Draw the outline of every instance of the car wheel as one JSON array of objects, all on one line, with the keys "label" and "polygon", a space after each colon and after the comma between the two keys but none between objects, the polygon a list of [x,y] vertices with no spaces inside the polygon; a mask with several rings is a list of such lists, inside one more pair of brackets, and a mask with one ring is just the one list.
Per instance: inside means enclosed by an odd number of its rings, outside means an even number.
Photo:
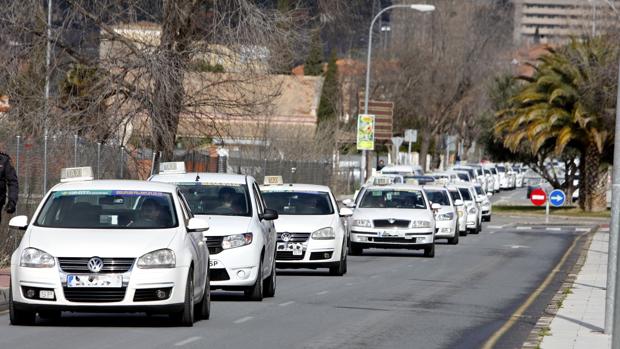
[{"label": "car wheel", "polygon": [[182,311],[175,313],[170,315],[171,319],[176,323],[181,326],[192,327],[194,323],[194,311],[195,307],[193,293],[194,288],[193,277],[193,270],[190,269],[187,280],[186,285],[184,306]]},{"label": "car wheel", "polygon": [[270,275],[267,279],[265,279],[263,287],[264,291],[264,297],[273,297],[275,296],[276,288],[276,268],[275,255],[274,257],[271,274]]},{"label": "car wheel", "polygon": [[362,254],[363,252],[363,248],[359,246],[358,247],[355,243],[351,242],[349,248],[349,254],[355,256],[363,255]]},{"label": "car wheel", "polygon": [[210,277],[206,277],[203,296],[200,302],[196,305],[196,309],[195,313],[197,314],[198,319],[208,320],[210,317],[210,306],[211,302],[210,287]]},{"label": "car wheel", "polygon": [[468,234],[468,230],[466,229],[463,231],[459,231],[459,235],[462,236],[467,236]]},{"label": "car wheel", "polygon": [[10,285],[9,292],[9,309],[10,321],[11,325],[34,325],[36,320],[36,313],[31,311],[19,310],[15,308],[12,295],[12,288]]},{"label": "car wheel", "polygon": [[454,234],[456,235],[452,238],[449,238],[448,241],[449,244],[453,245],[457,245],[459,242],[459,234]]},{"label": "car wheel", "polygon": [[262,301],[264,296],[263,289],[262,266],[262,257],[258,267],[257,276],[255,284],[244,291],[245,295],[249,300],[256,301]]},{"label": "car wheel", "polygon": [[336,266],[333,266],[329,268],[329,274],[333,276],[341,276],[345,274],[346,272],[346,256],[342,250],[340,260]]},{"label": "car wheel", "polygon": [[344,260],[344,274],[346,274],[348,270],[347,257],[347,249],[344,248],[344,246],[343,245]]},{"label": "car wheel", "polygon": [[433,258],[435,255],[435,244],[430,245],[432,246],[426,247],[424,249],[424,257],[431,258]]}]

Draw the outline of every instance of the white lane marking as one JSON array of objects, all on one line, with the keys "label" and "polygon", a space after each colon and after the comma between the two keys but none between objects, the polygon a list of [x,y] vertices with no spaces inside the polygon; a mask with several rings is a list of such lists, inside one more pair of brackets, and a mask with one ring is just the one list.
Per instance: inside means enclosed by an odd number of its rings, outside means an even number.
[{"label": "white lane marking", "polygon": [[283,306],[281,307],[287,306],[296,302],[292,301],[287,301],[289,302],[280,303],[279,306]]},{"label": "white lane marking", "polygon": [[490,231],[489,234],[493,234],[497,232],[495,231]]},{"label": "white lane marking", "polygon": [[196,341],[200,340],[203,337],[194,336],[196,337],[190,337],[182,341],[175,343],[174,345],[178,347],[179,346],[183,346]]},{"label": "white lane marking", "polygon": [[512,249],[529,248],[530,248],[529,246],[521,245],[503,245],[506,247],[510,247]]},{"label": "white lane marking", "polygon": [[516,230],[530,230],[533,228],[529,226],[518,226],[517,225]]},{"label": "white lane marking", "polygon": [[494,225],[490,225],[486,228],[491,229],[502,229],[505,227],[503,226]]},{"label": "white lane marking", "polygon": [[379,277],[379,275],[371,275],[370,278],[373,279]]},{"label": "white lane marking", "polygon": [[549,231],[560,231],[563,229],[559,227],[547,227],[546,230]]},{"label": "white lane marking", "polygon": [[316,295],[323,295],[328,293],[330,291],[323,291],[316,293]]},{"label": "white lane marking", "polygon": [[233,322],[236,324],[240,324],[248,321],[254,318],[251,316],[247,316],[242,318],[241,318]]},{"label": "white lane marking", "polygon": [[586,232],[590,231],[590,228],[576,228],[575,231],[580,232]]},{"label": "white lane marking", "polygon": [[353,283],[346,283],[346,286],[353,286]]}]

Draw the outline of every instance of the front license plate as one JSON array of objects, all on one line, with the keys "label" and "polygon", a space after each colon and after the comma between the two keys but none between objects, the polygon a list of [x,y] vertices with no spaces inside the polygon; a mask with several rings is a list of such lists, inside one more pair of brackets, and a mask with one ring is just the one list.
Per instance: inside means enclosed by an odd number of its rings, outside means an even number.
[{"label": "front license plate", "polygon": [[104,288],[118,288],[122,287],[122,275],[118,274],[87,275],[67,275],[67,287],[84,288],[95,288],[99,287]]},{"label": "front license plate", "polygon": [[210,260],[209,263],[209,267],[211,267],[211,268],[219,266],[219,261],[215,260]]}]

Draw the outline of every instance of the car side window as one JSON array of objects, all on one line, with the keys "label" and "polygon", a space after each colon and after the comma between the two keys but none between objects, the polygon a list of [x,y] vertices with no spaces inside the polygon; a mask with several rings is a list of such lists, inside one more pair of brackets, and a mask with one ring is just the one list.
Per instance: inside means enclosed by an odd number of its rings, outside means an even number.
[{"label": "car side window", "polygon": [[193,215],[190,210],[185,198],[182,193],[178,190],[177,195],[178,195],[181,208],[185,221],[187,221],[191,218],[193,218]]}]

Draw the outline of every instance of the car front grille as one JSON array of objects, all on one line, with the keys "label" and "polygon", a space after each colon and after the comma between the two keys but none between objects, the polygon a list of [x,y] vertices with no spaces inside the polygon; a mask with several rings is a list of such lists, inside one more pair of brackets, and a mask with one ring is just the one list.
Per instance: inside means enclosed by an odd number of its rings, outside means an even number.
[{"label": "car front grille", "polygon": [[[89,257],[85,258],[63,257],[59,257],[58,260],[60,267],[64,272],[71,273],[88,273],[92,272],[88,268],[88,262],[91,258]],[[134,263],[135,258],[101,258],[103,262],[103,269],[98,273],[124,273],[130,270]]]},{"label": "car front grille", "polygon": [[123,300],[126,292],[126,287],[118,288],[74,288],[64,287],[63,290],[65,298],[70,302],[93,303],[119,302]]},{"label": "car front grille", "polygon": [[[309,233],[293,233],[283,232],[277,234],[277,242],[278,242],[301,243],[306,242],[309,238],[311,234]],[[282,235],[284,234],[288,234],[289,237],[287,241],[282,240]]]},{"label": "car front grille", "polygon": [[374,220],[373,223],[375,228],[408,228],[411,221],[407,220],[392,220],[392,222],[389,220]]},{"label": "car front grille", "polygon": [[411,239],[407,239],[400,237],[370,237],[369,240],[370,242],[381,243],[395,243],[408,244],[415,243],[417,239],[413,238]]},{"label": "car front grille", "polygon": [[218,254],[223,251],[222,244],[222,242],[224,238],[224,236],[207,236],[206,238],[206,242],[209,252],[209,253],[213,255]]},{"label": "car front grille", "polygon": [[288,261],[303,260],[305,255],[305,251],[303,251],[301,255],[293,255],[293,251],[277,251],[276,254],[276,260],[279,261]]},{"label": "car front grille", "polygon": [[226,270],[227,269],[221,268],[217,269],[210,269],[210,281],[223,281],[230,280],[230,277]]}]

